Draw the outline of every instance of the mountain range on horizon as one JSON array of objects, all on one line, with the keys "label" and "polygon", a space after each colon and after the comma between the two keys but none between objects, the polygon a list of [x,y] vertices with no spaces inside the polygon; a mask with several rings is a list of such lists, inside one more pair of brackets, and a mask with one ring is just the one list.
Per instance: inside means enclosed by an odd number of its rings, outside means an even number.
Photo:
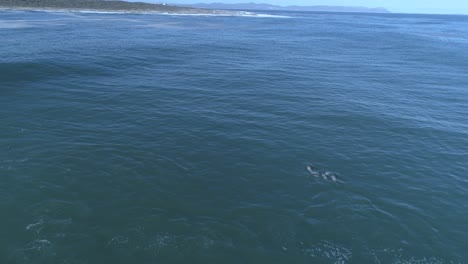
[{"label": "mountain range on horizon", "polygon": [[282,11],[311,11],[334,12],[351,12],[374,13],[391,13],[388,9],[382,7],[378,7],[372,8],[373,7],[351,6],[325,6],[321,5],[315,6],[296,6],[298,5],[284,6],[261,3],[254,3],[238,3],[234,4],[220,3],[207,3],[187,4],[183,6],[187,6],[199,8],[214,9],[221,9],[228,10],[232,9],[239,10],[259,10]]}]

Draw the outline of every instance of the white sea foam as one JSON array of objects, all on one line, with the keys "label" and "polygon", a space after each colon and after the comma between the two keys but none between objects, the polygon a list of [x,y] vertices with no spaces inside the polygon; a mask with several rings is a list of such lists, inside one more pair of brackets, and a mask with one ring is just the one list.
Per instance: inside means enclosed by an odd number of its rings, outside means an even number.
[{"label": "white sea foam", "polygon": [[181,16],[191,16],[214,17],[242,17],[265,18],[292,18],[288,16],[267,14],[263,14],[244,11],[221,12],[219,13],[174,13],[151,11],[125,11],[113,10],[109,11],[93,10],[63,9],[57,8],[58,9],[38,8],[24,8],[14,9],[4,8],[0,8],[0,11],[18,12],[31,11],[37,12],[58,13],[71,13],[94,14],[141,14],[158,15]]},{"label": "white sea foam", "polygon": [[280,15],[263,14],[257,14],[253,13],[250,15],[244,15],[250,17],[267,18],[291,18],[293,17]]},{"label": "white sea foam", "polygon": [[92,14],[124,14],[129,12],[110,11],[105,11],[89,10],[77,10],[72,12],[80,13],[89,14],[87,13]]},{"label": "white sea foam", "polygon": [[203,13],[198,14],[170,13],[151,13],[153,14],[157,14],[175,16],[195,16],[216,17],[238,17],[259,18],[291,18],[293,17],[277,15],[265,14],[260,14],[249,12],[239,11],[241,12],[225,13],[224,13],[203,14]]},{"label": "white sea foam", "polygon": [[26,226],[26,230],[33,230],[37,232],[39,232],[42,228],[42,226],[44,222],[42,219],[36,223],[28,224],[30,225]]},{"label": "white sea foam", "polygon": [[340,246],[325,240],[318,243],[307,249],[303,250],[304,254],[314,258],[322,259],[326,259],[330,260],[334,264],[344,264],[351,260],[352,256],[352,252],[348,249],[344,247]]},{"label": "white sea foam", "polygon": [[169,234],[158,234],[150,240],[150,242],[144,248],[147,250],[151,251],[154,255],[159,255],[160,252],[166,248],[172,248],[177,247],[176,237]]},{"label": "white sea foam", "polygon": [[[370,254],[375,258],[371,263],[381,264],[385,263],[396,264],[461,264],[461,263],[429,256],[422,257],[408,256],[404,256],[404,249],[384,249],[382,250],[371,250]],[[323,240],[301,251],[304,253],[304,254],[317,260],[327,260],[334,264],[344,264],[352,262],[352,251],[345,247],[336,244],[329,241]]]},{"label": "white sea foam", "polygon": [[49,249],[52,245],[52,244],[49,240],[45,239],[37,239],[27,244],[27,247],[22,250],[29,250],[40,251],[49,250]]},{"label": "white sea foam", "polygon": [[[409,256],[404,256],[404,249],[393,249],[387,248],[380,250],[372,250],[370,255],[374,256],[375,262],[379,264],[381,263],[404,264],[461,264],[460,262],[456,262],[448,260],[445,260],[430,256],[421,257]],[[387,262],[383,262],[383,258],[387,260]],[[391,259],[391,262],[388,262],[389,259]]]}]

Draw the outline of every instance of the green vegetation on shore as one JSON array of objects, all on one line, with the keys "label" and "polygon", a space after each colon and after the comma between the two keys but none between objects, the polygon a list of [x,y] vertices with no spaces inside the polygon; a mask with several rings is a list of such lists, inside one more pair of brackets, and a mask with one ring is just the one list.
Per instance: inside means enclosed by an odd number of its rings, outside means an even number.
[{"label": "green vegetation on shore", "polygon": [[77,10],[115,11],[128,12],[145,12],[168,13],[199,14],[226,14],[231,13],[228,11],[209,10],[197,8],[173,6],[164,4],[155,4],[139,2],[130,2],[114,0],[110,1],[98,0],[0,0],[0,8],[25,9],[44,9]]}]

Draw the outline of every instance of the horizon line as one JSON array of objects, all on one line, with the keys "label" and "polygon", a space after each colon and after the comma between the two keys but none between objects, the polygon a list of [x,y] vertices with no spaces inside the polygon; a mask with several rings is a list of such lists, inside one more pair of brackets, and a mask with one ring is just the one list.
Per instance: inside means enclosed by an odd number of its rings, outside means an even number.
[{"label": "horizon line", "polygon": [[[215,2],[200,2],[194,3],[188,3],[184,4],[178,3],[172,3],[178,5],[185,5],[208,4],[222,4],[227,5],[246,4],[250,4],[267,5],[279,7],[353,7],[375,9],[382,8],[388,10],[392,14],[402,14],[425,15],[457,15],[464,16],[468,15],[468,10],[464,13],[448,12],[442,12],[432,11],[434,12],[426,11],[394,11],[390,8],[382,6],[377,6],[373,7],[361,5],[308,5],[296,4],[292,5],[276,4],[271,4],[263,2],[248,2],[226,3],[214,1]],[[139,0],[142,1],[149,1],[147,0]],[[274,12],[275,10],[269,10]],[[315,12],[314,10],[310,12]],[[359,13],[359,12],[353,12],[355,13]],[[348,12],[349,13],[354,13],[352,12]],[[281,10],[276,10],[277,11]],[[287,11],[289,10],[284,10]],[[326,12],[328,11],[323,11]]]}]

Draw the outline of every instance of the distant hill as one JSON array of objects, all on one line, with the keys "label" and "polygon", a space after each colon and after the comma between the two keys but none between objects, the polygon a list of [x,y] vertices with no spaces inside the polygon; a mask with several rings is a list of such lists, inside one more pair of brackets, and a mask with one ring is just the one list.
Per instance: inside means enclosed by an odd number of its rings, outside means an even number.
[{"label": "distant hill", "polygon": [[357,7],[353,6],[280,6],[268,4],[244,3],[233,4],[215,3],[205,4],[207,3],[200,3],[198,4],[185,5],[187,6],[200,8],[228,10],[232,9],[239,10],[267,10],[290,11],[312,11],[335,12],[351,12],[374,13],[390,13],[390,11],[384,8],[378,7],[380,8]]},{"label": "distant hill", "polygon": [[113,0],[109,1],[105,0],[0,0],[0,8],[23,9],[29,9],[78,10],[114,11],[131,12],[145,12],[168,13],[202,14],[223,14],[227,11],[222,11],[189,7],[175,6],[163,4],[155,4],[139,2],[130,2]]}]

